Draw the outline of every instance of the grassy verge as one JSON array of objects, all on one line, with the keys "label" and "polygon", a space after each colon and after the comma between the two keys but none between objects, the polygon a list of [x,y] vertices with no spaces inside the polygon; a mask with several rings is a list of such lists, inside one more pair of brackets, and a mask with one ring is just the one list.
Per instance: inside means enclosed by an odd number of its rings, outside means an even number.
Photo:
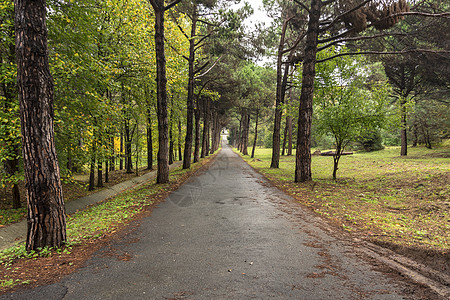
[{"label": "grassy verge", "polygon": [[0,252],[0,293],[7,291],[16,286],[39,283],[39,279],[45,282],[62,275],[68,274],[81,265],[81,262],[88,258],[87,251],[94,244],[111,236],[133,220],[142,216],[149,211],[170,192],[176,189],[192,175],[210,162],[215,158],[215,154],[192,165],[190,170],[184,170],[179,167],[170,172],[170,183],[164,184],[148,183],[111,198],[99,204],[78,212],[67,217],[67,231],[68,241],[66,246],[62,249],[43,249],[27,253],[23,242]]},{"label": "grassy verge", "polygon": [[422,147],[410,148],[407,157],[399,157],[400,149],[395,147],[371,153],[359,153],[341,158],[337,181],[332,180],[333,161],[332,157],[312,156],[313,181],[306,183],[294,183],[295,156],[281,156],[280,169],[270,169],[271,149],[257,149],[255,159],[243,155],[244,160],[276,185],[319,214],[328,218],[346,230],[379,244],[405,247],[430,251],[436,251],[448,258],[450,246],[450,198],[450,147],[444,147],[431,150]]}]

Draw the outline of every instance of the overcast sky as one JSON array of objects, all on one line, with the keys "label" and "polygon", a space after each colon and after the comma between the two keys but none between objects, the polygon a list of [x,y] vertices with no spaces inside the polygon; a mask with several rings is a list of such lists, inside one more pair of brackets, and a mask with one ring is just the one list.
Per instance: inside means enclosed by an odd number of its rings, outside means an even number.
[{"label": "overcast sky", "polygon": [[[245,21],[245,24],[250,27],[253,27],[255,23],[260,22],[264,22],[265,26],[269,26],[271,22],[272,19],[266,15],[266,12],[265,12],[263,7],[262,0],[245,0],[253,7],[254,13],[250,18]],[[234,9],[244,6],[244,2],[243,0],[240,4],[233,6],[233,10]]]}]

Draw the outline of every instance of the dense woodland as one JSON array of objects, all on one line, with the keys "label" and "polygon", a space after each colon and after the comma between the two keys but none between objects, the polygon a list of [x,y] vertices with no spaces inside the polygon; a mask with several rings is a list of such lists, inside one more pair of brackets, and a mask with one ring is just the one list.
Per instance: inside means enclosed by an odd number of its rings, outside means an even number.
[{"label": "dense woodland", "polygon": [[17,184],[26,179],[29,211],[35,205],[41,209],[38,215],[28,212],[29,230],[42,232],[42,236],[29,234],[27,249],[50,245],[61,245],[66,237],[63,232],[54,240],[46,238],[54,230],[65,230],[63,217],[53,225],[39,225],[55,206],[61,206],[63,195],[57,187],[60,180],[69,180],[73,174],[90,173],[89,191],[102,186],[111,171],[118,169],[138,173],[140,168],[158,169],[158,183],[168,182],[169,164],[182,159],[184,168],[219,149],[222,129],[229,131],[229,143],[253,157],[257,146],[273,148],[271,168],[278,168],[280,155],[296,155],[296,182],[311,181],[311,148],[335,149],[335,178],[340,156],[345,149],[378,150],[385,145],[401,145],[401,155],[407,155],[407,147],[423,144],[430,148],[449,137],[450,120],[449,111],[449,4],[438,0],[407,2],[403,0],[329,1],[264,0],[264,8],[273,19],[271,26],[258,25],[251,29],[244,21],[253,13],[250,4],[235,6],[240,1],[206,0],[165,2],[161,0],[121,0],[49,1],[0,0],[1,38],[0,96],[2,108],[0,112],[0,177],[3,187],[12,197],[6,200],[14,209],[22,206]]}]

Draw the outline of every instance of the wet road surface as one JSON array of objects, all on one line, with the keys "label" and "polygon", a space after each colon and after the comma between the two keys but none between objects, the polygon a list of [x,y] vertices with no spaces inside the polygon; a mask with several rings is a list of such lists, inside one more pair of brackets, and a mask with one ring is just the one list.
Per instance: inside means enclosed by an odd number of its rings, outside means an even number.
[{"label": "wet road surface", "polygon": [[[0,299],[404,299],[402,292],[405,288],[402,282],[397,282],[377,271],[365,260],[356,255],[350,242],[342,241],[318,226],[320,219],[294,205],[290,198],[271,186],[226,146],[210,168],[201,175],[192,179],[157,207],[150,217],[141,220],[120,240],[116,241],[107,249],[100,250],[83,268],[55,284],[11,295],[5,295]],[[108,255],[112,248],[115,255]]]}]

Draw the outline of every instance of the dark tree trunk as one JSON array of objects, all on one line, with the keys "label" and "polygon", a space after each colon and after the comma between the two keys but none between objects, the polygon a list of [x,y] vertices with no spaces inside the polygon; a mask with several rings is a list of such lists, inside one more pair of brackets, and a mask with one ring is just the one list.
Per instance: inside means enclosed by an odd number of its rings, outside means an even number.
[{"label": "dark tree trunk", "polygon": [[401,100],[401,133],[400,131],[401,139],[401,156],[407,156],[407,120],[406,101],[406,97],[402,97]]},{"label": "dark tree trunk", "polygon": [[[90,167],[89,179],[89,183],[88,190],[91,191],[95,189],[95,171],[96,153],[96,143],[94,138],[92,147]],[[95,135],[95,130],[94,132],[94,137]]]},{"label": "dark tree trunk", "polygon": [[306,44],[303,63],[303,72],[302,85],[299,108],[298,128],[298,132],[296,152],[296,159],[295,182],[302,182],[312,180],[311,165],[311,141],[312,109],[314,90],[315,69],[317,49],[319,28],[320,13],[322,4],[321,0],[311,0],[311,4],[309,14],[308,30],[306,36]]},{"label": "dark tree trunk", "polygon": [[169,129],[169,165],[173,164],[174,160],[174,144],[173,135],[172,124],[170,124]]},{"label": "dark tree trunk", "polygon": [[200,121],[201,115],[200,108],[198,103],[199,99],[197,99],[197,107],[195,111],[195,136],[194,155],[194,163],[198,162],[200,157]]},{"label": "dark tree trunk", "polygon": [[124,166],[124,148],[124,139],[123,130],[121,130],[120,135],[120,147],[119,160],[120,158],[119,166],[119,170],[123,170]]},{"label": "dark tree trunk", "polygon": [[285,130],[284,128],[283,142],[281,156],[284,156],[285,155],[287,139],[288,128],[287,123],[286,121]]},{"label": "dark tree trunk", "polygon": [[15,24],[17,67],[17,75],[19,92],[24,170],[27,192],[28,214],[27,218],[28,226],[26,245],[27,251],[45,247],[61,247],[66,240],[66,221],[59,166],[54,142],[53,105],[53,82],[48,63],[48,58],[46,16],[45,0],[15,0]]},{"label": "dark tree trunk", "polygon": [[243,155],[248,155],[248,146],[249,132],[250,120],[250,116],[247,110],[248,109],[245,109],[242,115],[243,123],[242,146],[242,150],[241,151]]},{"label": "dark tree trunk", "polygon": [[129,119],[125,120],[125,163],[126,173],[129,174],[133,173],[132,168],[133,168],[132,163],[132,150],[131,148],[132,144],[129,125]]},{"label": "dark tree trunk", "polygon": [[[280,148],[280,131],[281,125],[282,111],[281,104],[282,104],[285,91],[285,87],[283,87],[283,73],[282,69],[283,61],[283,56],[285,52],[284,45],[285,47],[285,39],[287,27],[289,21],[287,16],[283,23],[280,41],[277,56],[277,76],[276,99],[275,110],[274,123],[273,136],[272,153],[271,168],[279,168]],[[287,82],[287,75],[289,67],[289,64],[286,64],[284,77],[285,76]]]},{"label": "dark tree trunk", "polygon": [[115,140],[113,135],[111,138],[111,153],[110,162],[109,171],[114,171],[115,169],[115,165],[116,161],[115,156],[116,155],[115,150]]},{"label": "dark tree trunk", "polygon": [[157,158],[158,164],[157,179],[157,183],[169,183],[169,169],[168,160],[169,152],[168,125],[167,100],[167,87],[165,50],[164,41],[164,15],[165,9],[164,4],[164,0],[150,0],[151,3],[155,12],[155,45],[157,72],[156,76],[157,86],[157,105],[158,127],[158,141],[159,146]]},{"label": "dark tree trunk", "polygon": [[109,183],[109,163],[108,159],[105,159],[105,183]]},{"label": "dark tree trunk", "polygon": [[182,129],[181,120],[179,120],[178,123],[178,155],[179,161],[182,161]]},{"label": "dark tree trunk", "polygon": [[148,112],[147,127],[147,168],[148,170],[152,170],[153,168],[153,149],[152,130],[152,124],[150,114],[150,112]]},{"label": "dark tree trunk", "polygon": [[195,74],[194,68],[195,60],[196,35],[197,19],[198,18],[197,13],[196,6],[194,3],[194,11],[192,17],[192,21],[190,41],[189,55],[188,66],[189,64],[188,77],[188,85],[187,108],[187,115],[186,132],[184,154],[183,169],[187,169],[190,168],[191,163],[192,149],[193,133],[194,103],[194,86],[195,82],[194,78]]},{"label": "dark tree trunk", "polygon": [[[205,155],[206,157],[209,156],[210,152],[211,142],[211,126],[212,118],[212,114],[209,110],[208,115],[208,129],[206,133],[206,148]],[[208,105],[208,110],[210,107],[210,102]]]},{"label": "dark tree trunk", "polygon": [[341,153],[340,149],[337,148],[336,151],[336,155],[333,156],[333,178],[335,181],[337,177],[338,165],[341,156],[340,153]]},{"label": "dark tree trunk", "polygon": [[202,145],[201,158],[203,158],[207,155],[208,151],[207,147],[207,143],[209,128],[209,99],[205,98],[203,102],[203,109],[204,123],[202,139]]},{"label": "dark tree trunk", "polygon": [[[288,115],[286,118],[287,136],[288,141],[287,156],[291,156],[292,154],[292,117]],[[287,101],[291,102],[292,100],[292,96],[293,90],[292,86],[289,90],[289,100]]]},{"label": "dark tree trunk", "polygon": [[97,170],[97,187],[103,187],[103,166],[102,161],[99,157],[98,161]]},{"label": "dark tree trunk", "polygon": [[292,117],[288,117],[287,119],[288,135],[288,141],[287,156],[291,156],[292,154],[292,148],[293,144],[292,137],[293,130],[292,125]]},{"label": "dark tree trunk", "polygon": [[256,114],[256,118],[255,123],[256,121],[255,128],[255,135],[253,143],[251,158],[254,158],[256,145],[257,144],[258,132],[259,115],[259,109],[257,109]]},{"label": "dark tree trunk", "polygon": [[416,121],[413,126],[413,138],[412,147],[417,147],[418,141],[417,125],[417,121]]}]

